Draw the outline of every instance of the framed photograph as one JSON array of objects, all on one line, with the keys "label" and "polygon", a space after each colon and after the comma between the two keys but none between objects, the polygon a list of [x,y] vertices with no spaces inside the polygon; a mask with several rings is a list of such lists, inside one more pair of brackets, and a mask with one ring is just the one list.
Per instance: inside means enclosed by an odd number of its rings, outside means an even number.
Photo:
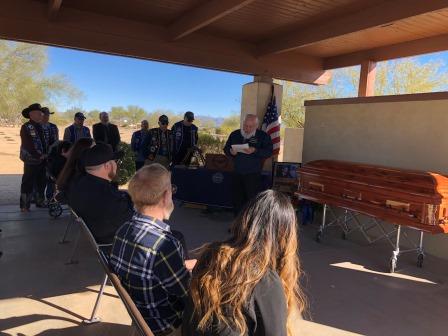
[{"label": "framed photograph", "polygon": [[297,189],[298,179],[298,170],[301,166],[301,163],[293,162],[273,162],[273,189],[284,192],[288,194],[293,195]]}]

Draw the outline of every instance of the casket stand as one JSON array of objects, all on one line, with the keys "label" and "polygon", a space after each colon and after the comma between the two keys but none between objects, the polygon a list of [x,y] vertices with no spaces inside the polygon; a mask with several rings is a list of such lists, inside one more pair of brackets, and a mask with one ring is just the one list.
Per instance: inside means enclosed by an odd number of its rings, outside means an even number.
[{"label": "casket stand", "polygon": [[[369,243],[373,243],[381,239],[385,239],[392,245],[394,249],[390,262],[390,271],[395,272],[399,255],[404,253],[417,251],[417,265],[421,267],[424,259],[423,240],[424,233],[436,234],[448,232],[448,220],[447,216],[448,198],[448,178],[439,174],[428,172],[407,170],[371,165],[348,162],[325,160],[311,161],[299,169],[299,183],[297,197],[323,204],[323,212],[322,221],[315,240],[320,241],[326,228],[336,225],[342,228],[344,238],[354,231],[360,231]],[[402,226],[419,231],[419,239],[412,249],[400,250],[400,240],[402,236],[410,240],[407,234],[402,230]],[[370,237],[368,232],[375,227],[380,233],[379,237],[375,238]],[[396,228],[388,231],[382,222],[394,223]],[[370,217],[369,223],[364,223],[359,220],[360,214]],[[333,207],[345,209],[342,215],[337,215]],[[331,221],[327,223],[327,215],[332,216]]]}]

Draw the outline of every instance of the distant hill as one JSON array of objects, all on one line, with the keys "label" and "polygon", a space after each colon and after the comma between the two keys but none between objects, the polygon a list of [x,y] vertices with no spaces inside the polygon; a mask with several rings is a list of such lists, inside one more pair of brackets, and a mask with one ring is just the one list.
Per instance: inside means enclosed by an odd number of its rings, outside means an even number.
[{"label": "distant hill", "polygon": [[224,121],[226,119],[222,117],[213,117],[209,116],[197,115],[196,118],[201,121],[201,122],[206,123],[210,121],[216,124],[217,127],[220,127]]}]

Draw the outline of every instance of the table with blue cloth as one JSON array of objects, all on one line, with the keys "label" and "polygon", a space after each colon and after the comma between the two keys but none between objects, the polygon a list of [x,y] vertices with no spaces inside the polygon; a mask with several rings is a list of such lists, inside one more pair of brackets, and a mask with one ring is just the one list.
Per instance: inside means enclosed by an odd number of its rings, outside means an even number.
[{"label": "table with blue cloth", "polygon": [[[202,167],[196,168],[188,168],[184,166],[177,166],[172,169],[172,183],[177,187],[177,191],[173,196],[176,200],[189,203],[193,203],[216,207],[233,208],[232,197],[232,172],[211,170]],[[271,172],[262,172],[262,189],[266,190],[272,187],[272,176]]]}]

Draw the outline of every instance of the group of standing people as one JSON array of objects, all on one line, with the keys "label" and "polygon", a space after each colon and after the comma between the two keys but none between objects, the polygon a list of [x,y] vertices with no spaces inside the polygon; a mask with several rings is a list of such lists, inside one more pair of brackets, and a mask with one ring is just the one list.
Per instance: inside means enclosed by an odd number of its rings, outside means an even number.
[{"label": "group of standing people", "polygon": [[184,119],[174,124],[171,129],[168,129],[169,125],[169,118],[165,115],[161,115],[158,120],[158,127],[150,129],[148,121],[144,120],[141,123],[141,129],[133,133],[131,141],[131,147],[135,154],[135,165],[137,170],[146,164],[158,163],[167,168],[172,165],[188,164],[191,159],[192,149],[197,146],[198,140],[198,129],[194,122],[194,113],[189,111],[184,114]]},{"label": "group of standing people", "polygon": [[[77,112],[74,116],[74,123],[64,130],[63,141],[59,141],[59,131],[57,126],[50,122],[50,116],[55,112],[50,112],[49,107],[42,107],[39,103],[35,103],[22,110],[22,116],[28,120],[22,126],[20,132],[21,141],[20,152],[20,158],[24,163],[24,171],[20,191],[20,207],[22,212],[29,212],[33,198],[37,207],[45,207],[55,191],[56,174],[62,170],[66,158],[72,144],[83,138],[92,139],[90,129],[83,124],[86,118],[82,112]],[[110,145],[113,151],[117,151],[120,140],[120,135],[117,126],[109,122],[108,112],[101,112],[99,116],[101,121],[93,126],[93,140],[97,143],[104,143]]]}]

